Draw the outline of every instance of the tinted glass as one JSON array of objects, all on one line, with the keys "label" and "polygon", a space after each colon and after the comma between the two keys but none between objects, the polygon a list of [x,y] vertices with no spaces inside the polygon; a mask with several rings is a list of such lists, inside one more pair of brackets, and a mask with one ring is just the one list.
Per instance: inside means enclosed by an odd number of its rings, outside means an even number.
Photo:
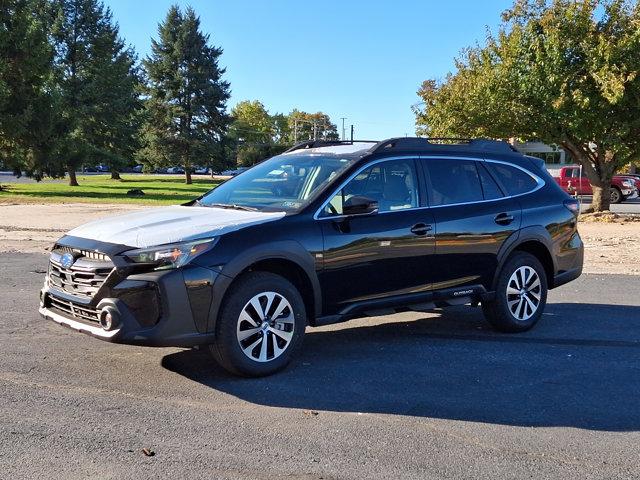
[{"label": "tinted glass", "polygon": [[401,161],[389,161],[376,164],[362,171],[334,196],[324,209],[323,216],[342,215],[344,202],[356,195],[370,198],[378,202],[379,212],[385,212],[402,210],[418,206],[417,178],[413,161],[399,160]]},{"label": "tinted glass", "polygon": [[215,204],[231,204],[254,208],[261,210],[296,211],[304,207],[314,195],[330,183],[340,173],[354,162],[354,160],[328,156],[306,155],[280,155],[265,161],[229,180],[208,193],[200,200],[201,204],[208,206]]},{"label": "tinted glass", "polygon": [[532,176],[517,168],[508,165],[496,163],[490,163],[490,167],[495,173],[502,184],[507,190],[510,195],[516,195],[525,193],[531,191],[536,188],[537,183]]},{"label": "tinted glass", "polygon": [[434,206],[473,202],[480,201],[484,199],[480,182],[476,166],[474,161],[440,159],[430,159],[425,161],[425,165],[428,167],[431,183],[431,188],[429,194],[430,204]]},{"label": "tinted glass", "polygon": [[489,200],[501,198],[504,196],[502,192],[497,184],[490,175],[485,166],[481,163],[477,163],[478,172],[480,177],[481,183],[482,188],[485,200]]}]

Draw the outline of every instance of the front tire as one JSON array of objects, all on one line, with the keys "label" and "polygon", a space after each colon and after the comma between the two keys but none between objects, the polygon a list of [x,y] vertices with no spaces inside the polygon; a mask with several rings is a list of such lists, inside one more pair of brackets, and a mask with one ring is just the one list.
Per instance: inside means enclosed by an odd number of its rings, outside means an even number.
[{"label": "front tire", "polygon": [[216,326],[216,343],[210,346],[211,352],[218,363],[226,370],[236,375],[255,377],[270,375],[284,368],[289,362],[292,355],[301,344],[306,324],[306,314],[304,302],[298,290],[286,279],[278,275],[266,272],[249,272],[240,277],[232,286],[223,303]]},{"label": "front tire", "polygon": [[622,194],[621,190],[614,186],[612,186],[610,190],[610,203],[615,204],[621,203],[622,202],[624,198]]},{"label": "front tire", "polygon": [[494,300],[483,302],[482,306],[485,317],[495,329],[505,332],[521,332],[531,329],[540,319],[546,304],[548,285],[545,271],[539,260],[534,256],[525,252],[516,252],[508,260],[499,273]]}]

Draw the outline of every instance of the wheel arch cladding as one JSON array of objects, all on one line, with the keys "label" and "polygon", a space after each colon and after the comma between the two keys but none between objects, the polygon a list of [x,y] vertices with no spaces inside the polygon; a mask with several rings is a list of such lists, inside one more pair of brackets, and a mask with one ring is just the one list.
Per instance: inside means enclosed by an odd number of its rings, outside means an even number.
[{"label": "wheel arch cladding", "polygon": [[556,270],[556,265],[552,254],[553,248],[553,241],[548,231],[542,226],[525,228],[513,235],[509,242],[505,242],[505,249],[499,253],[499,262],[493,278],[491,289],[494,290],[501,270],[512,254],[517,251],[521,251],[532,254],[540,261],[544,268],[549,288],[553,288],[554,275]]},{"label": "wheel arch cladding", "polygon": [[240,273],[242,274],[251,271],[260,271],[273,273],[286,279],[296,287],[303,299],[307,316],[307,322],[312,325],[314,324],[316,303],[313,284],[306,271],[300,265],[293,261],[285,258],[269,258],[255,262]]},{"label": "wheel arch cladding", "polygon": [[315,269],[314,257],[297,242],[293,241],[283,241],[248,249],[224,266],[214,288],[214,294],[215,298],[209,316],[209,324],[208,331],[214,331],[220,309],[225,296],[237,279],[244,273],[248,271],[268,271],[282,276],[291,282],[299,291],[305,303],[308,323],[312,325],[319,314],[322,303],[320,285]]},{"label": "wheel arch cladding", "polygon": [[538,259],[544,268],[547,281],[547,285],[551,288],[553,284],[554,274],[554,266],[552,257],[546,245],[536,240],[528,240],[517,245],[515,249],[510,253],[512,254],[516,252],[523,252],[531,254]]}]

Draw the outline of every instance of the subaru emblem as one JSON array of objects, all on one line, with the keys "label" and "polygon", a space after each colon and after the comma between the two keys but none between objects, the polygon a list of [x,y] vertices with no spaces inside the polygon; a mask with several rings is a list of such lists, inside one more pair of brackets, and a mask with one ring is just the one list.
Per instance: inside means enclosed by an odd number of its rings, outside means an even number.
[{"label": "subaru emblem", "polygon": [[66,253],[64,254],[63,254],[60,260],[61,266],[65,268],[66,269],[68,269],[74,264],[75,260],[74,256],[70,253]]}]

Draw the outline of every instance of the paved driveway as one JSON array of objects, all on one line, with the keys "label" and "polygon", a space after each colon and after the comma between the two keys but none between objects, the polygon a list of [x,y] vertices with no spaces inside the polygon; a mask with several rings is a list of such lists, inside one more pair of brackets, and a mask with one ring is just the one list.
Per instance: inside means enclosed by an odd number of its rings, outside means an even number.
[{"label": "paved driveway", "polygon": [[[300,356],[285,372],[269,378],[253,380],[231,377],[212,363],[206,352],[176,349],[152,349],[106,344],[39,319],[36,296],[47,260],[42,255],[0,254],[0,466],[1,478],[214,478],[218,479],[505,478],[640,478],[640,276],[590,275],[552,292],[545,316],[536,330],[520,335],[497,334],[487,328],[478,309],[460,308],[429,314],[407,314],[353,321],[347,324],[309,330]],[[140,450],[149,446],[156,456],[145,456]]]},{"label": "paved driveway", "polygon": [[[619,204],[613,204],[610,206],[610,210],[615,213],[627,213],[640,214],[640,198],[633,198]],[[590,207],[592,198],[590,197],[583,197],[582,210],[584,210]]]}]

